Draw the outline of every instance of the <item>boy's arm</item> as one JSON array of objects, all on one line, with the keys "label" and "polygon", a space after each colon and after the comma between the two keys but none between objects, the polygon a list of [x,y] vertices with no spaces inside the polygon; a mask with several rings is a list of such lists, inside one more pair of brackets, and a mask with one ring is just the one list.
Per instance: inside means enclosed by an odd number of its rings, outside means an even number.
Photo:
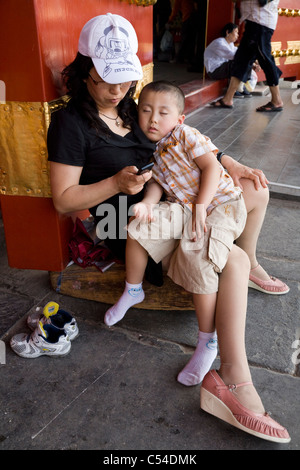
[{"label": "boy's arm", "polygon": [[199,157],[195,158],[194,161],[197,165],[201,171],[201,178],[199,190],[198,194],[196,198],[195,203],[199,204],[203,204],[206,210],[217,191],[218,186],[220,177],[220,167],[218,161],[217,161],[213,152],[209,152]]},{"label": "boy's arm", "polygon": [[152,177],[147,183],[146,187],[145,188],[144,198],[143,198],[142,202],[147,203],[157,204],[160,200],[163,193],[163,189]]},{"label": "boy's arm", "polygon": [[217,161],[213,152],[209,152],[194,159],[195,162],[201,171],[201,175],[199,191],[193,206],[192,232],[193,230],[192,240],[195,241],[201,237],[201,229],[205,232],[207,231],[205,222],[206,216],[206,210],[217,191],[220,177],[220,167],[218,161]]}]

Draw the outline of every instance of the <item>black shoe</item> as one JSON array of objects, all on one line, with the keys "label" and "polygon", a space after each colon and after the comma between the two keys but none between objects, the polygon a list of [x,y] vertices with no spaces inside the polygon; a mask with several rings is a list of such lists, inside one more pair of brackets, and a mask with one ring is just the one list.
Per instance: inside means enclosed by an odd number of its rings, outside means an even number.
[{"label": "black shoe", "polygon": [[244,86],[244,89],[242,95],[246,98],[251,98],[252,96],[252,95]]}]

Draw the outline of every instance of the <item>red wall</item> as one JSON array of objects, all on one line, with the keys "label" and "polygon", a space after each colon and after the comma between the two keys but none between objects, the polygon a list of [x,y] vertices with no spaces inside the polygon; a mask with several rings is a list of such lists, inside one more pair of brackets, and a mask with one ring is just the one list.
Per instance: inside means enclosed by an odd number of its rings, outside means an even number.
[{"label": "red wall", "polygon": [[49,101],[61,94],[60,83],[60,71],[76,56],[79,34],[84,24],[92,17],[109,12],[119,14],[125,17],[132,23],[136,30],[139,42],[139,48],[138,55],[143,65],[152,61],[152,7],[144,7],[131,4],[124,0],[0,0],[0,11],[1,24],[0,33],[0,79],[6,83],[6,101]]},{"label": "red wall", "polygon": [[[125,0],[0,0],[0,16],[1,20],[0,37],[0,78],[6,85],[6,101],[27,102],[48,102],[65,93],[61,88],[60,73],[63,68],[74,59],[77,52],[78,38],[83,25],[92,17],[109,12],[119,14],[127,18],[135,27],[139,43],[138,55],[143,65],[152,62],[152,7],[144,7],[131,4]],[[0,194],[0,202],[4,225],[9,265],[18,268],[61,271],[69,261],[68,244],[72,227],[71,218],[60,216],[55,211],[51,198],[19,196]],[[27,155],[24,147],[24,158],[35,158],[37,156]],[[13,138],[15,129],[11,128]]]},{"label": "red wall", "polygon": [[234,5],[232,0],[208,0],[207,26],[206,41],[207,45],[215,39],[220,37],[220,32],[227,22],[233,22],[233,15]]},{"label": "red wall", "polygon": [[[277,27],[272,38],[272,42],[281,41],[281,50],[287,50],[288,46],[287,41],[300,41],[300,16],[298,15],[297,17],[279,16],[278,21]],[[279,58],[280,65],[279,66],[283,73],[282,77],[295,77],[300,80],[300,54],[297,57],[297,63],[293,64],[288,64],[289,61],[287,57]],[[281,0],[279,4],[279,8],[286,9],[300,9],[300,0]]]}]

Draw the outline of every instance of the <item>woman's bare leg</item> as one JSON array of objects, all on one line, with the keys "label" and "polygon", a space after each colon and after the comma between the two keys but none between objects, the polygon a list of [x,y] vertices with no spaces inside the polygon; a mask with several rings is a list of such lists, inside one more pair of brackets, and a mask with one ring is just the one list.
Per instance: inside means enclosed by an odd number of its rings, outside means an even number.
[{"label": "woman's bare leg", "polygon": [[247,212],[247,221],[243,232],[236,242],[236,244],[246,252],[249,258],[252,270],[258,266],[255,272],[255,275],[262,280],[269,280],[270,278],[264,269],[259,264],[256,257],[257,242],[260,234],[269,200],[269,192],[267,188],[263,188],[256,190],[252,181],[248,179],[243,179],[241,182],[243,186],[243,194]]},{"label": "woman's bare leg", "polygon": [[[227,385],[251,381],[251,375],[246,354],[245,341],[245,330],[247,303],[248,284],[250,264],[247,256],[238,246],[234,246],[229,256],[228,261],[220,277],[219,289],[218,293],[216,309],[216,325],[221,363],[219,371],[221,377]],[[237,388],[236,392],[241,403],[248,408],[256,412],[263,412],[264,408],[254,386]]]}]

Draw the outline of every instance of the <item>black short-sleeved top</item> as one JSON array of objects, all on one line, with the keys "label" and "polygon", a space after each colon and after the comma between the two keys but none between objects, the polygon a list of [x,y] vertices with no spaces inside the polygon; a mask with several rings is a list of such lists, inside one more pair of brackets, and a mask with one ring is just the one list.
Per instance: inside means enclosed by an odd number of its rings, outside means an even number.
[{"label": "black short-sleeved top", "polygon": [[[47,140],[49,161],[83,167],[80,179],[80,184],[85,185],[100,181],[112,176],[126,166],[134,165],[140,167],[148,163],[155,149],[155,145],[148,140],[135,122],[131,131],[123,137],[116,134],[108,129],[108,135],[98,135],[80,115],[73,105],[71,100],[66,107],[53,113],[49,127]],[[141,199],[143,192],[136,195],[126,195],[128,208]],[[113,204],[118,209],[120,193],[104,202]],[[95,217],[97,207],[93,207],[88,209]]]}]

